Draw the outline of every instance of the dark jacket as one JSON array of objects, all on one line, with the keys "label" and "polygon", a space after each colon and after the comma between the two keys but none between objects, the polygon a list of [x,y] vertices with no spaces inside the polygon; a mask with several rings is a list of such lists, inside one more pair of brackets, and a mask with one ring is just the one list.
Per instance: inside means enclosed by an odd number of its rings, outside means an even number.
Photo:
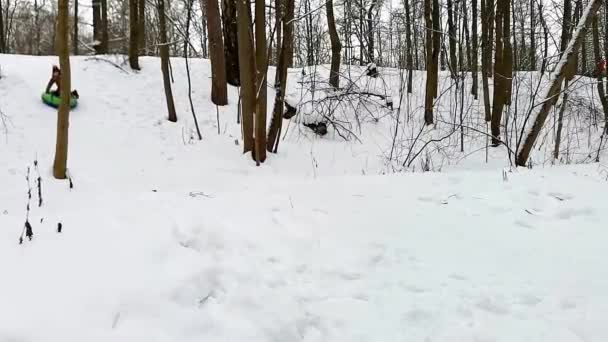
[{"label": "dark jacket", "polygon": [[60,94],[60,74],[56,75],[58,76],[53,75],[47,84],[46,93],[49,93],[53,85],[56,84],[57,88],[56,93]]}]

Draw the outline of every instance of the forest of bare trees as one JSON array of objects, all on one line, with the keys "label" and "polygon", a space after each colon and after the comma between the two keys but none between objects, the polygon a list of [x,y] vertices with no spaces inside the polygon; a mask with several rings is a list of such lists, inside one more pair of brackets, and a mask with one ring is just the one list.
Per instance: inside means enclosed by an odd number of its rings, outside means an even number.
[{"label": "forest of bare trees", "polygon": [[[526,166],[549,116],[554,114],[552,155],[560,160],[566,127],[565,110],[574,105],[591,107],[590,115],[579,120],[591,120],[603,139],[608,113],[605,91],[607,86],[603,61],[608,54],[608,5],[598,0],[564,0],[557,2],[542,0],[405,0],[401,2],[387,2],[380,0],[254,0],[93,0],[85,2],[69,1],[69,10],[64,10],[65,1],[41,0],[0,0],[0,53],[54,55],[67,47],[72,55],[122,55],[131,69],[140,70],[139,56],[160,56],[169,121],[178,121],[172,93],[170,57],[209,58],[211,63],[211,100],[216,105],[228,104],[227,85],[240,87],[238,100],[244,152],[250,152],[257,164],[264,163],[267,151],[277,153],[284,119],[308,110],[306,104],[285,101],[289,85],[288,68],[301,68],[299,84],[313,94],[310,104],[322,113],[314,123],[332,127],[345,139],[356,135],[351,119],[360,126],[359,117],[343,120],[336,114],[345,107],[358,114],[361,103],[373,102],[390,110],[390,117],[396,122],[395,132],[412,119],[420,125],[420,132],[449,126],[448,136],[432,138],[425,144],[459,136],[460,152],[465,152],[465,136],[476,134],[489,141],[486,145],[506,149],[515,164]],[[400,89],[382,92],[359,86],[362,77],[387,85],[386,76],[392,70],[406,73],[399,81]],[[582,99],[571,92],[577,80],[596,84],[597,93]],[[409,96],[424,99],[419,109],[423,115],[411,117],[411,107],[406,118],[401,101]],[[423,150],[411,146],[399,162],[409,165]],[[269,87],[274,89],[274,101],[267,121]],[[70,44],[64,45],[62,37],[64,24],[69,32]],[[398,147],[394,137],[390,160]],[[364,72],[362,76],[351,74],[355,67]],[[392,98],[397,92],[402,95],[396,105]],[[323,99],[314,98],[318,90],[325,94]],[[443,106],[444,98],[450,98],[449,109]],[[273,79],[267,79],[271,68],[276,71]],[[416,79],[425,82],[417,87],[412,86]],[[317,71],[324,68],[328,70],[324,77]]]}]

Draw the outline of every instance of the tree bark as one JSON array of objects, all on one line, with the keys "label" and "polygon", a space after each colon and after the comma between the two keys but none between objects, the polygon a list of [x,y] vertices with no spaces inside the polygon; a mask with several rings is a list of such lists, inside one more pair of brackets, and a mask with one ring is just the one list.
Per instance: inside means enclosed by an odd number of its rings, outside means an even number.
[{"label": "tree bark", "polygon": [[456,35],[456,29],[454,23],[454,13],[453,4],[452,0],[447,0],[448,22],[449,49],[450,59],[449,63],[452,76],[454,77],[456,74],[458,69],[457,64],[458,66],[458,61],[456,57],[457,56]]},{"label": "tree bark", "polygon": [[[374,40],[373,21],[373,12],[375,7],[377,3],[377,0],[372,0],[369,8],[367,12],[367,29],[368,51],[368,57],[370,64],[375,62]],[[332,11],[333,13],[333,8]]]},{"label": "tree bark", "polygon": [[484,105],[485,119],[486,123],[491,121],[491,111],[489,89],[489,82],[488,77],[490,73],[490,65],[488,62],[491,58],[491,46],[489,40],[489,23],[487,6],[491,3],[491,0],[481,0],[481,24],[482,34],[481,38],[482,42],[482,55],[481,59],[482,63],[482,70],[481,74],[482,78],[482,86]]},{"label": "tree bark", "polygon": [[58,111],[56,146],[53,168],[53,174],[56,179],[65,179],[67,175],[68,141],[69,119],[71,84],[71,75],[69,55],[68,10],[68,0],[58,0],[58,11],[56,44],[57,52],[60,61],[61,77],[61,87],[60,91],[61,101]]},{"label": "tree bark", "polygon": [[2,0],[0,0],[0,53],[6,53],[5,33],[4,27],[5,27],[2,13],[2,8],[3,8],[2,4]]},{"label": "tree bark", "polygon": [[138,0],[138,38],[138,42],[139,54],[145,54],[146,46],[146,15],[145,11],[146,7],[146,0]]},{"label": "tree bark", "polygon": [[496,43],[494,67],[494,88],[491,123],[492,142],[492,146],[499,146],[501,142],[500,137],[500,127],[504,105],[506,102],[506,80],[504,60],[505,41],[510,38],[504,36],[505,7],[509,7],[508,0],[498,0],[495,16],[495,39]]},{"label": "tree bark", "polygon": [[[78,32],[79,21],[78,16],[78,0],[74,0],[74,8],[73,29],[73,49],[74,55],[78,55],[79,51],[78,46],[79,48],[78,41],[79,37]],[[40,43],[38,40],[38,52]],[[0,11],[0,18],[1,16],[1,9]]]},{"label": "tree bark", "polygon": [[106,54],[109,52],[109,45],[108,22],[108,11],[107,0],[101,0],[101,42],[100,49],[101,53]]},{"label": "tree bark", "polygon": [[101,0],[92,0],[93,30],[93,34],[95,54],[102,54],[101,39]]},{"label": "tree bark", "polygon": [[228,102],[227,97],[226,66],[224,58],[224,49],[222,37],[221,19],[217,0],[205,0],[206,4],[207,20],[209,40],[209,47],[212,75],[212,81],[211,94],[212,102],[217,105],[226,105]]},{"label": "tree bark", "polygon": [[227,82],[234,86],[240,86],[239,56],[239,52],[237,32],[238,32],[237,23],[237,7],[236,0],[222,0],[222,17],[224,41],[224,50]]},{"label": "tree bark", "polygon": [[281,23],[284,29],[278,64],[277,73],[279,74],[278,81],[274,88],[277,89],[270,127],[268,133],[267,146],[267,150],[277,153],[278,149],[280,134],[282,127],[282,119],[284,104],[284,99],[287,82],[287,72],[290,61],[293,54],[293,36],[294,0],[287,0],[285,4],[284,13]]},{"label": "tree bark", "polygon": [[163,81],[168,114],[168,120],[172,122],[176,122],[177,118],[171,84],[171,80],[169,66],[169,47],[167,43],[167,32],[165,7],[164,0],[157,0],[157,6],[159,22],[160,47],[161,69],[163,76]]},{"label": "tree bark", "polygon": [[255,127],[255,159],[257,165],[264,162],[266,158],[266,129],[267,107],[267,90],[266,86],[267,82],[267,56],[266,31],[265,0],[255,0],[255,39],[256,89],[256,104]]},{"label": "tree bark", "polygon": [[237,0],[237,10],[239,61],[241,91],[242,101],[241,99],[242,128],[244,147],[244,153],[253,152],[254,148],[254,115],[256,103],[255,76],[255,59],[253,43],[253,35],[251,21],[249,4],[248,0]]},{"label": "tree bark", "polygon": [[[412,92],[413,70],[412,45],[412,41],[411,37],[412,33],[411,30],[411,26],[410,5],[409,0],[404,0],[405,14],[406,18],[406,63],[408,71],[407,86],[407,91],[410,95]],[[417,49],[417,47],[414,48]]]},{"label": "tree bark", "polygon": [[326,0],[326,11],[327,15],[328,27],[330,37],[331,47],[331,65],[329,82],[331,86],[335,89],[339,89],[340,73],[340,63],[341,43],[336,29],[336,25],[334,16],[333,5],[333,0]]},{"label": "tree bark", "polygon": [[472,20],[471,24],[472,38],[472,59],[471,63],[472,67],[472,84],[471,93],[474,97],[474,99],[478,99],[478,27],[477,20],[478,14],[478,5],[477,0],[472,0]]},{"label": "tree bark", "polygon": [[129,63],[131,68],[135,70],[140,70],[139,61],[139,54],[138,52],[139,40],[138,7],[138,0],[129,0],[129,24],[130,28],[129,51]]},{"label": "tree bark", "polygon": [[536,70],[536,51],[537,47],[536,40],[536,27],[535,4],[535,0],[530,0],[530,16],[531,26],[530,31],[531,29],[530,42],[530,57],[529,55],[530,63],[530,70]]},{"label": "tree bark", "polygon": [[574,34],[566,49],[562,55],[554,72],[543,102],[540,110],[533,119],[533,125],[527,128],[526,137],[523,145],[517,156],[516,164],[520,166],[525,166],[528,160],[532,148],[536,141],[545,122],[550,110],[557,100],[561,89],[561,85],[565,78],[567,69],[574,61],[589,25],[595,16],[603,0],[590,0]]},{"label": "tree bark", "polygon": [[435,51],[434,46],[434,36],[433,32],[434,26],[433,8],[431,0],[425,0],[424,7],[426,42],[426,62],[425,64],[427,77],[426,81],[425,104],[425,124],[429,125],[433,123],[433,101],[435,97],[436,89],[437,85],[435,80],[437,79],[436,73],[438,61],[438,51]]}]

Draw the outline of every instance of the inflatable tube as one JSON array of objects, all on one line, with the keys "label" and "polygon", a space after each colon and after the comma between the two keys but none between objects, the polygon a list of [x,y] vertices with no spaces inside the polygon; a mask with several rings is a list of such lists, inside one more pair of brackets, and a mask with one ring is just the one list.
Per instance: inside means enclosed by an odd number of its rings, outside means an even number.
[{"label": "inflatable tube", "polygon": [[[41,97],[43,102],[48,105],[54,108],[58,108],[61,102],[60,96],[56,96],[50,93],[43,93]],[[70,107],[73,108],[77,106],[77,104],[78,100],[76,98],[72,97],[70,99]]]}]

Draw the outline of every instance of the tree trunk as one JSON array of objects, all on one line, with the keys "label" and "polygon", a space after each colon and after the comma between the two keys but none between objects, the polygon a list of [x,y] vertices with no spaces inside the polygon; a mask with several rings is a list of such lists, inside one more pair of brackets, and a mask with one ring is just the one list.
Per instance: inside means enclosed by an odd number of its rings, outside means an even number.
[{"label": "tree trunk", "polygon": [[237,8],[236,0],[222,0],[222,17],[224,41],[224,50],[227,82],[234,86],[240,86],[239,56],[237,30],[238,32],[237,23]]},{"label": "tree trunk", "polygon": [[599,40],[598,18],[595,17],[592,22],[593,38],[593,46],[595,61],[597,80],[598,80],[597,85],[598,93],[602,106],[604,112],[604,116],[605,122],[608,122],[608,104],[604,87],[603,78],[603,72],[600,72],[597,68],[602,59]]},{"label": "tree trunk", "polygon": [[224,49],[222,37],[222,32],[219,9],[217,0],[206,0],[207,23],[208,27],[207,29],[209,37],[209,47],[212,75],[212,81],[211,94],[212,102],[217,105],[225,105],[228,103],[227,96],[226,67],[224,57]]},{"label": "tree trunk", "polygon": [[255,59],[253,43],[253,34],[251,26],[251,20],[248,0],[237,0],[238,45],[239,65],[241,89],[241,97],[242,129],[244,145],[244,153],[253,152],[254,148],[254,116],[256,101],[255,78]]},{"label": "tree trunk", "polygon": [[335,89],[339,89],[340,73],[340,61],[341,43],[337,32],[336,27],[333,8],[333,0],[326,0],[326,11],[327,15],[328,27],[330,37],[331,45],[331,65],[329,82],[331,86]]},{"label": "tree trunk", "polygon": [[[74,55],[78,55],[79,54],[78,45],[78,38],[79,40],[78,31],[79,22],[78,17],[78,0],[74,0],[74,8],[73,29],[73,49]],[[39,51],[40,40],[37,44],[38,45],[38,49],[37,50]]]},{"label": "tree trunk", "polygon": [[453,77],[456,75],[458,69],[457,68],[458,63],[456,56],[457,56],[456,35],[456,29],[454,23],[454,12],[452,0],[447,0],[448,22],[449,51],[450,57],[449,66],[450,64],[450,70]]},{"label": "tree trunk", "polygon": [[93,46],[95,50],[95,54],[102,54],[101,45],[101,0],[92,0],[93,30],[93,36],[94,42]]},{"label": "tree trunk", "polygon": [[426,81],[425,104],[425,122],[428,126],[433,123],[433,102],[435,95],[435,90],[436,84],[434,80],[436,77],[434,72],[437,68],[432,66],[436,63],[436,51],[434,51],[433,28],[433,22],[432,13],[433,13],[431,0],[425,0],[424,7],[426,42],[425,41],[426,49],[426,61],[425,65],[427,77]]},{"label": "tree trunk", "polygon": [[267,139],[267,150],[277,153],[281,129],[282,129],[282,119],[284,103],[284,99],[287,82],[287,72],[289,64],[293,54],[293,36],[294,0],[287,0],[285,6],[281,23],[284,29],[278,64],[277,72],[279,75],[278,81],[275,87],[277,91],[274,104],[273,113]]},{"label": "tree trunk", "polygon": [[2,0],[0,0],[0,53],[6,53],[6,49],[4,23],[2,12],[2,8],[3,8],[2,4]]},{"label": "tree trunk", "polygon": [[257,166],[266,160],[266,128],[267,106],[267,90],[266,86],[267,82],[267,56],[266,33],[265,0],[255,0],[255,44],[256,84],[255,82],[256,100],[255,131],[255,158]]},{"label": "tree trunk", "polygon": [[503,35],[505,14],[505,4],[506,2],[508,7],[508,0],[498,0],[495,16],[495,39],[496,43],[494,67],[494,88],[492,112],[491,124],[492,142],[492,146],[497,146],[501,143],[500,136],[500,126],[502,117],[502,113],[505,102],[505,80],[503,60],[504,42],[505,39]]},{"label": "tree trunk", "polygon": [[472,67],[471,69],[472,73],[472,86],[471,93],[474,97],[474,99],[478,99],[478,23],[477,25],[478,10],[477,6],[478,6],[477,0],[472,0],[472,20],[471,24],[472,36],[472,59],[471,63]]},{"label": "tree trunk", "polygon": [[129,0],[129,20],[130,28],[129,51],[129,63],[131,68],[135,70],[140,70],[139,61],[138,44],[139,46],[139,38],[138,9],[138,0]]},{"label": "tree trunk", "polygon": [[530,68],[532,71],[536,70],[536,51],[537,47],[536,42],[536,27],[535,4],[535,0],[530,0],[530,16],[531,26],[530,31],[531,29],[530,40],[530,54],[529,58]]},{"label": "tree trunk", "polygon": [[68,138],[70,102],[71,84],[71,75],[69,55],[68,8],[68,0],[58,0],[58,7],[57,29],[56,44],[57,52],[60,61],[61,77],[61,87],[60,91],[61,101],[58,111],[56,146],[53,170],[53,174],[56,179],[65,179],[67,176]]},{"label": "tree trunk", "polygon": [[548,115],[550,110],[556,101],[561,89],[561,85],[565,78],[566,71],[570,65],[574,62],[575,57],[582,42],[589,25],[593,19],[603,0],[590,0],[584,13],[584,15],[579,22],[576,30],[566,49],[562,55],[554,71],[540,110],[535,117],[531,117],[533,124],[527,127],[524,144],[519,152],[515,163],[520,166],[525,166],[528,160],[530,152],[538,137]]},{"label": "tree trunk", "polygon": [[[369,8],[367,12],[367,29],[368,51],[368,57],[370,64],[375,62],[374,40],[373,21],[373,11],[376,5],[377,0],[372,0]],[[333,12],[333,8],[332,11]]]},{"label": "tree trunk", "polygon": [[160,48],[161,68],[163,76],[163,81],[167,106],[168,112],[168,120],[172,122],[176,122],[177,118],[171,86],[171,80],[169,66],[169,48],[167,40],[167,32],[165,8],[164,0],[157,0],[157,7],[160,27],[159,32],[160,37],[159,38]]},{"label": "tree trunk", "polygon": [[511,105],[513,69],[513,52],[511,42],[511,2],[507,0],[504,0],[503,19],[503,47],[504,45],[503,54],[503,63],[502,70],[504,93],[504,105]]},{"label": "tree trunk", "polygon": [[488,77],[490,73],[490,65],[488,62],[491,58],[491,46],[489,40],[489,23],[487,6],[491,3],[491,0],[481,0],[481,19],[482,37],[481,35],[482,43],[482,55],[481,59],[482,63],[482,70],[481,74],[482,78],[482,86],[484,105],[485,119],[486,123],[491,121],[491,113],[489,89],[489,82]]},{"label": "tree trunk", "polygon": [[[411,30],[411,26],[410,5],[409,0],[405,0],[404,2],[406,21],[406,63],[408,71],[407,87],[407,91],[410,95],[412,92],[413,69],[412,50],[412,42],[411,37],[412,33]],[[413,47],[416,49],[418,47]]]},{"label": "tree trunk", "polygon": [[106,54],[109,52],[109,46],[108,23],[108,11],[107,0],[101,0],[101,44],[100,49],[101,53]]},{"label": "tree trunk", "polygon": [[[572,11],[572,7],[571,0],[564,0],[563,15],[563,21],[561,37],[560,46],[560,52],[563,54],[569,42],[570,38],[571,29]],[[566,80],[572,80],[576,73],[576,68],[571,68],[567,71]]]},{"label": "tree trunk", "polygon": [[146,0],[138,0],[138,38],[139,38],[138,42],[139,54],[145,54],[146,46],[146,15],[145,11],[146,7]]}]

